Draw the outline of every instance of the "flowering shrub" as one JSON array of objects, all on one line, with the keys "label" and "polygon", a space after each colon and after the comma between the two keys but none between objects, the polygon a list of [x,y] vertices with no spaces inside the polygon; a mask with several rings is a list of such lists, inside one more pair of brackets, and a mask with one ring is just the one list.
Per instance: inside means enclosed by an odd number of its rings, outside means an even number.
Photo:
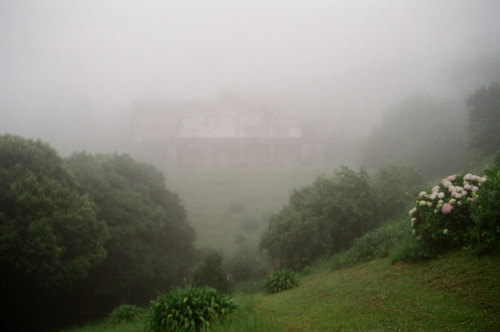
[{"label": "flowering shrub", "polygon": [[459,176],[451,175],[442,180],[440,184],[433,187],[430,192],[422,191],[418,196],[416,203],[416,207],[409,211],[411,222],[412,231],[418,240],[422,240],[434,246],[446,248],[463,246],[467,240],[469,232],[473,225],[470,214],[471,202],[477,199],[479,189],[483,183],[487,181],[487,177],[480,177],[469,173],[463,176]]}]

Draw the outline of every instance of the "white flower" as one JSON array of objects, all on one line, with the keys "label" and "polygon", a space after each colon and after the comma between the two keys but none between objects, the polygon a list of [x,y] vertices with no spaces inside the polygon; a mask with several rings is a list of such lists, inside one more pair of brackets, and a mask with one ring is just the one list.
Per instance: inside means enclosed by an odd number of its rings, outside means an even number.
[{"label": "white flower", "polygon": [[440,188],[439,185],[437,185],[432,188],[432,192],[438,192]]},{"label": "white flower", "polygon": [[423,200],[422,199],[419,203],[419,206],[423,206],[427,205],[427,202]]},{"label": "white flower", "polygon": [[463,178],[465,180],[471,180],[472,178],[472,174],[471,173],[467,173]]},{"label": "white flower", "polygon": [[456,180],[456,176],[455,175],[451,175],[447,177],[446,180],[452,182]]},{"label": "white flower", "polygon": [[443,204],[444,203],[443,200],[439,200],[438,203],[439,204]]},{"label": "white flower", "polygon": [[444,230],[443,228],[443,234],[447,234],[448,232],[449,231],[445,228]]},{"label": "white flower", "polygon": [[434,212],[434,214],[437,214],[438,213],[438,209],[435,209]]},{"label": "white flower", "polygon": [[487,181],[487,177],[486,176],[482,176],[484,177],[481,177],[479,181],[482,183],[486,182]]},{"label": "white flower", "polygon": [[432,200],[435,200],[437,196],[437,193],[435,192],[433,192],[430,196],[429,198]]},{"label": "white flower", "polygon": [[409,216],[411,216],[416,212],[416,208],[414,208],[409,211]]},{"label": "white flower", "polygon": [[450,204],[454,204],[456,201],[456,199],[450,199],[449,202]]},{"label": "white flower", "polygon": [[464,189],[467,190],[471,190],[472,186],[471,185],[467,183],[467,184],[464,185]]},{"label": "white flower", "polygon": [[461,206],[462,204],[461,200],[460,202],[459,200],[457,203],[458,206]]},{"label": "white flower", "polygon": [[476,192],[480,189],[476,186],[473,186],[472,189],[473,192]]},{"label": "white flower", "polygon": [[452,184],[450,181],[445,181],[443,184],[444,187],[447,188],[453,185]]},{"label": "white flower", "polygon": [[467,190],[466,192],[465,190],[461,192],[461,196],[463,197],[467,196]]},{"label": "white flower", "polygon": [[432,202],[427,202],[427,206],[430,207],[432,206]]},{"label": "white flower", "polygon": [[443,192],[439,192],[438,194],[438,198],[441,199],[445,197],[445,193]]},{"label": "white flower", "polygon": [[420,192],[418,196],[421,197],[426,197],[427,195],[428,194],[424,191]]}]

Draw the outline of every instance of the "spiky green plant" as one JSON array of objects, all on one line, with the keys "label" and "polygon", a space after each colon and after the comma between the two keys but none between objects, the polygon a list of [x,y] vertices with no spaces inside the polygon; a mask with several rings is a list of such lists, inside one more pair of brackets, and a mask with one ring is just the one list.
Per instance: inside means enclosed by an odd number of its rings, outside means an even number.
[{"label": "spiky green plant", "polygon": [[216,289],[205,286],[198,288],[182,288],[169,292],[158,297],[157,301],[152,301],[146,324],[146,331],[158,332],[171,331],[197,331],[207,329],[214,322],[222,319],[236,307],[229,296],[221,294]]},{"label": "spiky green plant", "polygon": [[271,274],[266,277],[265,282],[265,286],[266,290],[270,293],[275,293],[279,292],[296,287],[299,285],[298,277],[296,273],[291,270],[285,268],[278,270]]}]

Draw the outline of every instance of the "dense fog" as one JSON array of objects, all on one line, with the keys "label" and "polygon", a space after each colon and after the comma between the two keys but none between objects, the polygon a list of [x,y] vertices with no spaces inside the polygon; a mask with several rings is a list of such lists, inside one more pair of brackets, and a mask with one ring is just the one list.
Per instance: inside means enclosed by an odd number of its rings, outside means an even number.
[{"label": "dense fog", "polygon": [[264,108],[275,113],[293,115],[348,145],[352,138],[365,137],[382,118],[382,114],[408,97],[421,94],[462,100],[480,85],[498,79],[500,72],[500,23],[498,16],[500,5],[497,1],[361,1],[197,1],[0,1],[0,131],[48,141],[65,156],[75,150],[134,152],[130,144],[136,121],[133,104],[138,101],[176,101],[217,103],[222,100],[238,100],[236,107],[259,111]]}]

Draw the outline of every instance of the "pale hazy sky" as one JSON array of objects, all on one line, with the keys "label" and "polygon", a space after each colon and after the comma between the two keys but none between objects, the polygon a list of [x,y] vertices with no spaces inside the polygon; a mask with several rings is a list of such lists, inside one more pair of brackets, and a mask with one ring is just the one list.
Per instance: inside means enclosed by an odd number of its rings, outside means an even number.
[{"label": "pale hazy sky", "polygon": [[36,114],[42,112],[45,118],[72,111],[75,99],[81,110],[83,101],[92,107],[88,114],[95,116],[118,110],[135,99],[154,98],[199,99],[216,98],[222,94],[232,94],[256,99],[273,100],[279,107],[311,112],[330,113],[332,119],[342,119],[349,125],[364,130],[388,107],[408,96],[417,93],[452,94],[461,86],[456,73],[466,73],[465,67],[482,59],[498,60],[500,52],[500,1],[460,0],[371,1],[221,0],[144,1],[68,0],[0,0],[0,115],[3,119],[0,131],[23,132],[23,126],[34,128],[41,123],[30,123],[30,119],[41,119]]}]

